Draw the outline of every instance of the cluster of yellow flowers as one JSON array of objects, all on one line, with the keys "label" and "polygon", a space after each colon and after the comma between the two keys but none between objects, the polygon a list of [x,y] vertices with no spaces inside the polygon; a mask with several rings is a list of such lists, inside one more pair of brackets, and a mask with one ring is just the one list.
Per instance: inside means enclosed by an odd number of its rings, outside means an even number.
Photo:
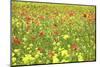
[{"label": "cluster of yellow flowers", "polygon": [[14,57],[12,57],[12,63],[15,64],[16,64],[16,58]]},{"label": "cluster of yellow flowers", "polygon": [[57,54],[56,54],[52,57],[53,63],[58,63],[59,61],[58,57],[57,59]]},{"label": "cluster of yellow flowers", "polygon": [[61,51],[61,56],[69,57],[68,51],[64,49],[64,50]]},{"label": "cluster of yellow flowers", "polygon": [[23,58],[22,56],[22,60],[24,64],[30,63],[32,60],[33,62],[35,58],[30,55],[31,54],[26,54]]},{"label": "cluster of yellow flowers", "polygon": [[81,52],[80,54],[79,52],[78,57],[78,61],[84,61],[84,59]]}]

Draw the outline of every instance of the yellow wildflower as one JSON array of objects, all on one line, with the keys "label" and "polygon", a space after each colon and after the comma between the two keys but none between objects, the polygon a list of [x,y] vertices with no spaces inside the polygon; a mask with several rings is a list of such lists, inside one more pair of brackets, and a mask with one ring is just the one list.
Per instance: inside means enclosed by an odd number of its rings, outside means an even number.
[{"label": "yellow wildflower", "polygon": [[58,63],[59,61],[59,59],[55,57],[53,59],[53,63]]},{"label": "yellow wildflower", "polygon": [[12,57],[12,61],[13,63],[17,60],[16,59],[15,57]]},{"label": "yellow wildflower", "polygon": [[26,44],[24,47],[25,48],[27,48]]},{"label": "yellow wildflower", "polygon": [[37,54],[36,53],[35,58],[38,58],[39,56],[39,54]]},{"label": "yellow wildflower", "polygon": [[70,44],[68,44],[68,48],[70,48]]},{"label": "yellow wildflower", "polygon": [[13,65],[16,65],[16,63],[13,63]]},{"label": "yellow wildflower", "polygon": [[29,46],[27,49],[28,50],[30,50]]},{"label": "yellow wildflower", "polygon": [[27,38],[25,37],[22,38],[23,41],[27,41]]},{"label": "yellow wildflower", "polygon": [[76,41],[79,41],[79,38],[76,38]]},{"label": "yellow wildflower", "polygon": [[55,54],[52,59],[53,59],[53,63],[58,63],[59,61],[58,57],[57,59],[57,54]]},{"label": "yellow wildflower", "polygon": [[17,53],[21,50],[19,49],[14,49],[14,52]]},{"label": "yellow wildflower", "polygon": [[69,62],[69,61],[64,59],[60,62]]},{"label": "yellow wildflower", "polygon": [[12,52],[12,56],[14,56],[16,54]]},{"label": "yellow wildflower", "polygon": [[62,56],[64,56],[68,57],[69,55],[67,50],[62,50],[61,53]]},{"label": "yellow wildflower", "polygon": [[63,49],[59,48],[57,49],[60,51]]},{"label": "yellow wildflower", "polygon": [[64,48],[59,47],[58,50],[60,51],[64,50]]},{"label": "yellow wildflower", "polygon": [[57,46],[61,45],[60,44],[60,42],[57,42]]},{"label": "yellow wildflower", "polygon": [[17,22],[16,26],[19,27],[21,26],[21,23],[19,22]]},{"label": "yellow wildflower", "polygon": [[31,47],[34,45],[32,43],[28,45]]},{"label": "yellow wildflower", "polygon": [[55,50],[57,50],[57,46],[56,46],[52,48]]},{"label": "yellow wildflower", "polygon": [[63,35],[63,37],[66,41],[69,37],[69,35]]},{"label": "yellow wildflower", "polygon": [[78,56],[78,61],[84,61],[82,54],[80,53]]},{"label": "yellow wildflower", "polygon": [[36,55],[35,53],[35,58],[37,58],[43,54],[39,52],[41,51],[37,51]]},{"label": "yellow wildflower", "polygon": [[26,32],[28,34],[31,32],[28,32],[30,31]]},{"label": "yellow wildflower", "polygon": [[32,53],[32,50],[30,50],[29,53]]},{"label": "yellow wildflower", "polygon": [[55,43],[57,42],[53,42],[53,45],[57,44]]},{"label": "yellow wildflower", "polygon": [[75,54],[78,55],[78,53]]},{"label": "yellow wildflower", "polygon": [[22,58],[22,60],[25,64],[30,62],[31,61],[35,60],[34,59],[30,54],[26,54],[28,55],[24,55],[26,56]]}]

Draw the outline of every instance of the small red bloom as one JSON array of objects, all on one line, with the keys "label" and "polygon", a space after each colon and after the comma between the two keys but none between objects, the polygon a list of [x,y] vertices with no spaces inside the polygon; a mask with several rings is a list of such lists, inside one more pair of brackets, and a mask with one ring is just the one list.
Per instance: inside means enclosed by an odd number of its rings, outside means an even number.
[{"label": "small red bloom", "polygon": [[73,50],[77,50],[78,49],[78,45],[75,43],[74,42],[71,46],[72,51]]},{"label": "small red bloom", "polygon": [[45,34],[45,32],[44,31],[40,31],[39,34],[39,36],[44,36]]},{"label": "small red bloom", "polygon": [[95,13],[89,12],[82,14],[83,17],[87,19],[90,23],[94,21],[95,21]]},{"label": "small red bloom", "polygon": [[42,48],[38,48],[36,49],[42,53],[44,52],[44,49]]},{"label": "small red bloom", "polygon": [[40,21],[37,21],[36,24],[38,26],[42,25],[41,24]]},{"label": "small red bloom", "polygon": [[45,16],[40,16],[37,18],[44,19],[45,19]]},{"label": "small red bloom", "polygon": [[18,45],[21,44],[21,40],[15,36],[13,36],[12,41],[13,43]]},{"label": "small red bloom", "polygon": [[28,25],[31,19],[31,17],[30,16],[26,16],[25,20],[26,18],[26,22]]},{"label": "small red bloom", "polygon": [[40,26],[41,24],[41,22],[37,19],[32,19],[32,21],[37,25],[35,26]]},{"label": "small red bloom", "polygon": [[74,11],[70,11],[68,14],[70,15],[68,16],[74,16],[75,14],[75,12]]}]

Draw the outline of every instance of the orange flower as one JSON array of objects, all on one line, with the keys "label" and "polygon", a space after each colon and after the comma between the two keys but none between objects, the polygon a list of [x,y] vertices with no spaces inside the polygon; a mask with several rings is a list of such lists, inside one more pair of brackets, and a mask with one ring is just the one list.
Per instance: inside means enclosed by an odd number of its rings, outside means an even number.
[{"label": "orange flower", "polygon": [[73,11],[71,11],[69,12],[68,13],[69,16],[74,16],[75,14],[75,12]]},{"label": "orange flower", "polygon": [[21,40],[15,36],[13,36],[12,39],[12,43],[17,44],[17,45],[21,44]]},{"label": "orange flower", "polygon": [[42,25],[41,24],[40,21],[37,21],[36,24],[38,26]]},{"label": "orange flower", "polygon": [[37,25],[35,26],[40,26],[41,24],[42,23],[38,20],[34,19],[31,20]]},{"label": "orange flower", "polygon": [[40,31],[39,34],[39,36],[44,36],[45,34],[45,32],[44,31]]},{"label": "orange flower", "polygon": [[74,42],[71,46],[71,49],[74,50],[78,50],[78,45],[75,43]]},{"label": "orange flower", "polygon": [[38,48],[36,49],[42,53],[44,52],[44,49],[42,48]]},{"label": "orange flower", "polygon": [[54,56],[55,53],[53,51],[49,51],[48,53],[48,57],[52,58],[50,57]]},{"label": "orange flower", "polygon": [[43,19],[44,21],[45,17],[46,16],[40,16],[37,18],[42,19]]},{"label": "orange flower", "polygon": [[28,32],[30,29],[30,25],[28,23],[26,26],[26,31]]},{"label": "orange flower", "polygon": [[30,20],[32,20],[31,16],[26,16],[25,20],[26,18],[26,23],[29,24]]},{"label": "orange flower", "polygon": [[87,20],[91,22],[95,21],[95,13],[87,12],[89,13],[86,13],[82,14],[83,17],[87,19]]}]

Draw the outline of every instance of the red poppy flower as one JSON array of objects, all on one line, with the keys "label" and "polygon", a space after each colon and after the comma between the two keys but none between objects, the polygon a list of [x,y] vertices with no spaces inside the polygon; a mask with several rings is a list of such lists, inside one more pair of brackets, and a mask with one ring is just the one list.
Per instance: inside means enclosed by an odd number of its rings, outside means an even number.
[{"label": "red poppy flower", "polygon": [[69,12],[68,13],[69,16],[74,16],[75,14],[75,12],[73,11],[71,11]]},{"label": "red poppy flower", "polygon": [[74,42],[71,46],[72,51],[73,50],[77,50],[78,49],[78,45],[75,43]]},{"label": "red poppy flower", "polygon": [[37,19],[32,19],[32,21],[37,25],[35,26],[40,26],[41,24],[41,22]]},{"label": "red poppy flower", "polygon": [[26,18],[26,23],[29,24],[29,23],[32,18],[30,16],[26,16],[25,20]]},{"label": "red poppy flower", "polygon": [[39,34],[39,36],[44,36],[45,34],[45,32],[44,31],[40,31]]},{"label": "red poppy flower", "polygon": [[91,21],[89,22],[95,21],[95,13],[87,12],[89,13],[83,13],[82,16],[88,20],[89,21]]},{"label": "red poppy flower", "polygon": [[13,43],[18,45],[21,44],[21,40],[15,36],[13,36],[12,41]]}]

